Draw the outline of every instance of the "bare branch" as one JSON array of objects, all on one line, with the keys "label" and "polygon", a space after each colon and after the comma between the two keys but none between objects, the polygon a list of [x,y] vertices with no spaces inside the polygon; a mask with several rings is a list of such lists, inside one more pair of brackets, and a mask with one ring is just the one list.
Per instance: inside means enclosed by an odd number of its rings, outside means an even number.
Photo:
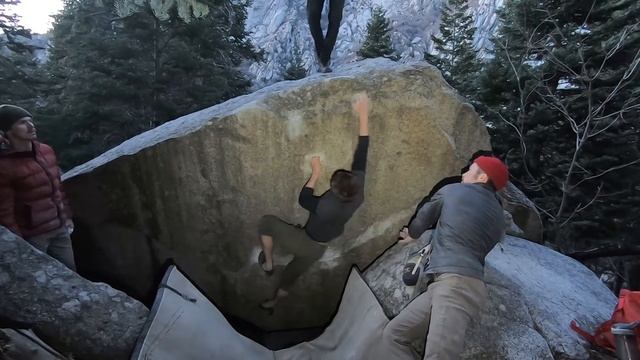
[{"label": "bare branch", "polygon": [[593,197],[586,205],[582,206],[579,203],[569,217],[561,224],[560,223],[560,227],[564,226],[570,221],[579,213],[584,210],[595,202],[598,197],[599,197],[603,184],[601,183],[598,187],[596,193]]},{"label": "bare branch", "polygon": [[575,184],[571,186],[571,189],[573,189],[586,181],[592,180],[605,175],[608,173],[628,167],[640,162],[640,158],[622,165],[615,166],[603,171],[599,174],[587,177],[581,180]]},{"label": "bare branch", "polygon": [[589,202],[583,206],[577,208],[577,212],[575,213],[578,213],[584,210],[594,203],[595,201],[599,196],[601,191],[604,184],[602,182],[598,187],[596,193],[590,202]]},{"label": "bare branch", "polygon": [[[572,129],[576,134],[580,131],[577,123],[574,118],[570,115],[568,110],[561,101],[560,102],[556,96],[552,94],[552,93],[548,86],[543,87],[548,93],[542,93],[536,90],[536,92],[541,98],[544,102],[554,109],[560,112],[569,122]],[[554,101],[547,100],[549,99],[554,100]]]},{"label": "bare branch", "polygon": [[520,129],[511,122],[506,119],[503,115],[498,112],[493,111],[501,118],[502,122],[503,121],[515,130],[519,138],[519,142],[521,147],[521,156],[524,168],[527,173],[528,177],[537,185],[539,184],[535,181],[535,177],[531,173],[528,168],[526,159],[527,151],[526,143],[523,135]]},{"label": "bare branch", "polygon": [[640,104],[638,104],[623,110],[616,112],[618,115],[615,119],[606,126],[603,128],[589,135],[589,138],[594,137],[607,130],[612,126],[616,124],[620,119],[624,119],[624,112],[626,112],[632,109],[636,108],[640,108]]},{"label": "bare branch", "polygon": [[620,191],[604,194],[600,194],[600,198],[612,197],[621,195],[626,194],[627,194],[627,190],[625,189]]},{"label": "bare branch", "polygon": [[600,113],[600,112],[608,102],[612,100],[626,84],[625,81],[628,80],[638,67],[640,63],[640,47],[636,52],[632,61],[630,65],[627,69],[614,88],[609,94],[602,102],[595,111],[590,113],[594,116]]},{"label": "bare branch", "polygon": [[635,32],[640,23],[635,23],[635,24],[627,26],[624,28],[622,33],[619,38],[614,47],[609,50],[605,56],[605,58],[598,71],[592,78],[592,80],[595,80],[603,69],[606,63],[606,61],[610,59],[614,55],[622,48],[624,41],[629,34]]},{"label": "bare branch", "polygon": [[540,211],[546,215],[553,221],[555,221],[556,217],[549,212],[549,210],[547,210],[541,207],[534,202],[533,203],[536,208],[536,209]]},{"label": "bare branch", "polygon": [[640,107],[640,101],[636,104],[630,106],[627,104],[632,103],[633,103],[639,100],[640,100],[640,97],[634,97],[629,99],[623,104],[622,109],[619,110],[608,114],[592,118],[597,121],[603,120],[609,118],[613,116],[618,116],[623,113],[627,112],[633,109]]}]

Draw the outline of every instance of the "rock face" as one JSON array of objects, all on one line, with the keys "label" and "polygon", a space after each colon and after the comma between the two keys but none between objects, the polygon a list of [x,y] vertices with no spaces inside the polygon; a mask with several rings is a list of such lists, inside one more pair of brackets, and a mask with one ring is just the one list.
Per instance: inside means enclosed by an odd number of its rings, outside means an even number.
[{"label": "rock face", "polygon": [[28,52],[32,55],[34,60],[41,64],[45,63],[47,61],[50,43],[50,38],[46,35],[36,34],[32,34],[28,37],[20,35],[14,35],[8,38],[6,34],[0,34],[0,55],[10,57],[14,55],[13,51],[7,46],[7,43],[12,43],[18,45],[23,48],[28,50]]},{"label": "rock face", "polygon": [[[580,325],[591,331],[599,324],[609,318],[617,301],[609,289],[588,269],[576,261],[547,248],[522,239],[507,236],[486,258],[485,279],[488,285],[489,302],[481,315],[480,321],[473,324],[468,333],[464,359],[589,359],[588,345],[568,327],[572,319],[576,319]],[[422,290],[405,287],[400,278],[406,252],[414,249],[395,245],[364,272],[365,279],[383,305],[388,316],[393,317],[415,296]]]},{"label": "rock face", "polygon": [[148,314],[148,310],[144,305],[107,285],[89,282],[57,261],[37,250],[0,225],[0,308],[1,320],[28,327],[34,330],[40,338],[64,354],[71,354],[78,359],[128,359]]},{"label": "rock face", "polygon": [[500,194],[505,210],[511,215],[512,221],[518,228],[522,230],[522,234],[512,234],[535,242],[541,244],[543,241],[543,225],[540,214],[532,201],[520,190],[509,181],[508,185]]},{"label": "rock face", "polygon": [[[295,82],[282,82],[256,92],[175,120],[136,137],[66,174],[65,188],[71,199],[77,229],[74,239],[80,273],[116,284],[139,297],[150,298],[164,262],[172,258],[224,311],[268,329],[298,328],[324,325],[334,312],[351,265],[366,266],[394,242],[399,228],[407,221],[417,202],[441,178],[457,173],[474,151],[489,148],[488,134],[474,110],[454,93],[434,68],[426,63],[399,64],[379,58],[350,65],[338,73],[317,75]],[[291,257],[278,256],[275,276],[267,277],[256,263],[258,250],[257,225],[261,215],[273,214],[293,223],[305,223],[308,213],[297,204],[298,193],[310,174],[309,158],[314,154],[322,155],[325,171],[315,193],[320,194],[327,189],[330,175],[336,169],[350,166],[357,139],[357,120],[351,109],[351,99],[359,91],[368,91],[372,101],[370,120],[371,137],[364,204],[347,225],[344,235],[331,242],[323,258],[300,279],[274,315],[269,317],[256,304],[272,295],[282,268]]]},{"label": "rock face", "polygon": [[[339,67],[357,59],[357,54],[367,34],[366,27],[371,17],[373,6],[380,6],[387,11],[387,16],[391,22],[393,44],[402,62],[407,61],[423,60],[424,52],[432,50],[431,36],[439,33],[441,10],[447,3],[443,0],[351,0],[346,2],[339,34],[333,55],[333,63]],[[313,73],[316,69],[313,41],[310,34],[307,21],[305,0],[254,0],[249,7],[246,28],[254,45],[265,51],[265,60],[250,65],[249,72],[256,86],[260,87],[282,79],[282,74],[292,61],[294,47],[299,48],[307,68]],[[489,40],[497,25],[497,9],[502,6],[503,0],[473,0],[468,3],[477,28],[474,44],[482,52],[493,47]],[[325,4],[323,22],[323,30],[327,27],[328,0]]]},{"label": "rock face", "polygon": [[[429,242],[433,230],[428,230],[416,241],[405,246],[401,246],[395,245],[390,248],[364,271],[363,276],[370,287],[380,302],[386,314],[389,318],[395,317],[410,301],[421,293],[426,289],[426,284],[423,276],[420,276],[420,282],[414,286],[405,286],[402,280],[402,274],[404,265],[408,262],[413,262],[410,255],[416,252]],[[423,270],[421,266],[420,271]]]}]

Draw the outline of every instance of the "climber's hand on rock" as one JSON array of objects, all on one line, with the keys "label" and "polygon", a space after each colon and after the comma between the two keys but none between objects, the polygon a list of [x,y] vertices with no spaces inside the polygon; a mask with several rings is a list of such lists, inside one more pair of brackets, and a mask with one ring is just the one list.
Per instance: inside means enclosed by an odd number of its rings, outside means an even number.
[{"label": "climber's hand on rock", "polygon": [[403,227],[399,234],[398,240],[398,244],[405,245],[403,244],[407,244],[415,240],[409,234],[407,226]]},{"label": "climber's hand on rock", "polygon": [[368,96],[366,92],[356,94],[356,98],[353,104],[353,108],[356,113],[361,116],[366,115],[368,115],[369,111],[369,108],[370,104]]},{"label": "climber's hand on rock", "polygon": [[312,174],[317,175],[319,175],[322,171],[322,165],[319,156],[313,156],[311,159],[311,164]]},{"label": "climber's hand on rock", "polygon": [[370,108],[370,102],[367,93],[360,93],[356,95],[356,99],[352,105],[354,111],[358,114],[359,128],[359,136],[369,136],[368,117],[369,112]]},{"label": "climber's hand on rock", "polygon": [[402,239],[403,239],[409,236],[408,228],[409,227],[405,226],[400,230],[399,234],[399,238]]}]

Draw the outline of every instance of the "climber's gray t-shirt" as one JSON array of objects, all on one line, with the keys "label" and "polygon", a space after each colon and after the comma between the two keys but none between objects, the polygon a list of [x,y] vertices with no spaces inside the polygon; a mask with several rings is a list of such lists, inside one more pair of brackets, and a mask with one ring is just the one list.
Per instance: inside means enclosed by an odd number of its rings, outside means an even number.
[{"label": "climber's gray t-shirt", "polygon": [[425,203],[409,226],[409,236],[417,239],[425,231],[437,223],[431,242],[432,250],[427,273],[451,273],[483,279],[485,257],[504,235],[505,229],[505,223],[503,209],[496,194],[490,186],[478,183],[474,184],[459,183],[445,186],[436,193],[429,202]]},{"label": "climber's gray t-shirt", "polygon": [[320,242],[327,242],[341,235],[344,231],[344,226],[358,208],[364,201],[364,188],[367,156],[369,141],[369,136],[360,136],[358,142],[353,161],[351,170],[358,180],[359,184],[359,190],[357,195],[349,201],[343,201],[330,190],[318,197],[313,195],[313,188],[304,187],[300,193],[299,200],[300,205],[309,211],[310,215],[305,226],[306,233],[314,240]]}]

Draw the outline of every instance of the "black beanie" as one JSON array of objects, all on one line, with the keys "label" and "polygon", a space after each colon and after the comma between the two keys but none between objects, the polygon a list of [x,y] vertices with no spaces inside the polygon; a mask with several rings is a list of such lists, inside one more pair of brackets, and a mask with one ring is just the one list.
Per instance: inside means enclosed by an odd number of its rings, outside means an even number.
[{"label": "black beanie", "polygon": [[5,105],[0,105],[0,131],[6,131],[10,129],[17,121],[25,117],[33,117],[30,113],[24,109],[20,107],[13,105],[3,104]]}]

